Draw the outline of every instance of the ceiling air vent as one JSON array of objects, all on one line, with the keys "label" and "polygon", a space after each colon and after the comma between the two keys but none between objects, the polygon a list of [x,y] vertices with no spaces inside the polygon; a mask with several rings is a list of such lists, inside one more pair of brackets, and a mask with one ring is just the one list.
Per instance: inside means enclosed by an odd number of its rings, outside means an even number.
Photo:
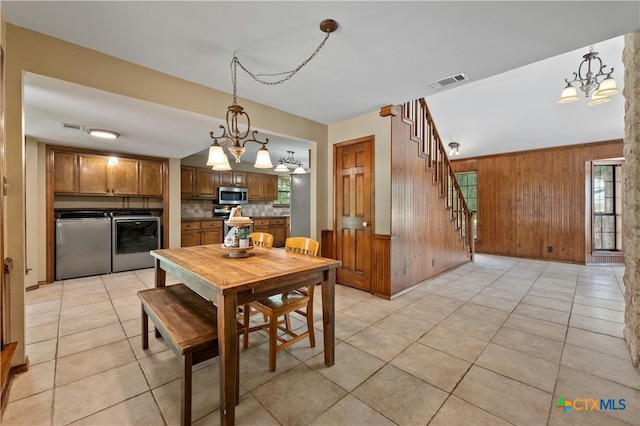
[{"label": "ceiling air vent", "polygon": [[81,132],[84,131],[84,127],[85,126],[76,124],[61,122],[61,124],[62,128],[67,129],[81,131]]},{"label": "ceiling air vent", "polygon": [[429,87],[435,90],[441,89],[443,87],[458,83],[462,81],[470,80],[469,78],[465,73],[460,73],[455,75],[441,79],[432,83],[428,84]]}]

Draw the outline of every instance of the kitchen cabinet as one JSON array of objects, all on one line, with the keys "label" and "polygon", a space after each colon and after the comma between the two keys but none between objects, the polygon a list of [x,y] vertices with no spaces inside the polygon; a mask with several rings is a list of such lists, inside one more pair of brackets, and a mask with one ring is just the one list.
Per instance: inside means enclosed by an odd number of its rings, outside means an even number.
[{"label": "kitchen cabinet", "polygon": [[118,159],[118,163],[114,165],[109,164],[109,157],[92,155],[79,155],[79,193],[91,195],[138,195],[139,191],[139,183],[138,179],[139,163],[137,160],[127,159]]},{"label": "kitchen cabinet", "polygon": [[165,173],[163,161],[143,160],[124,158],[117,158],[117,164],[110,164],[110,157],[101,155],[71,153],[54,151],[53,170],[54,175],[53,184],[55,194],[82,195],[163,197],[164,177]]},{"label": "kitchen cabinet", "polygon": [[154,161],[140,160],[139,165],[139,195],[145,197],[163,197],[164,179],[164,164],[159,161]]},{"label": "kitchen cabinet", "polygon": [[184,247],[212,244],[221,244],[223,240],[222,232],[223,230],[223,225],[221,220],[215,221],[197,221],[181,222],[181,246]]},{"label": "kitchen cabinet", "polygon": [[247,172],[225,171],[219,171],[219,186],[234,186],[247,187]]},{"label": "kitchen cabinet", "polygon": [[219,175],[217,172],[207,168],[196,168],[195,195],[197,198],[218,199]]},{"label": "kitchen cabinet", "polygon": [[270,219],[269,232],[274,236],[274,240],[273,247],[284,247],[285,243],[285,237],[286,233],[285,228],[285,218],[280,218],[278,219]]},{"label": "kitchen cabinet", "polygon": [[286,220],[283,216],[283,218],[254,218],[254,232],[267,232],[273,235],[274,239],[273,243],[273,247],[284,247],[285,243],[286,235],[286,231],[285,226]]},{"label": "kitchen cabinet", "polygon": [[60,152],[54,152],[54,179],[53,184],[55,193],[64,194],[74,194],[78,192],[78,155],[76,154]]},{"label": "kitchen cabinet", "polygon": [[191,198],[195,197],[196,168],[188,166],[181,166],[181,198]]},{"label": "kitchen cabinet", "polygon": [[277,199],[277,184],[278,176],[276,175],[263,174],[251,173],[247,173],[248,200],[267,201],[272,201]]}]

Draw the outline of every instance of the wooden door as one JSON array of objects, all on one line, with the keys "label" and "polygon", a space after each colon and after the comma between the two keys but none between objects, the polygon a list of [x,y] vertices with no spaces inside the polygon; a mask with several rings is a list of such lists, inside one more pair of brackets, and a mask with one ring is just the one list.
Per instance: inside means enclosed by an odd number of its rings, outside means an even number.
[{"label": "wooden door", "polygon": [[334,219],[336,259],[342,261],[342,267],[337,269],[337,282],[366,291],[371,291],[372,247],[374,213],[372,201],[374,192],[373,167],[374,163],[373,148],[374,138],[370,136],[334,145],[334,166],[335,208]]}]

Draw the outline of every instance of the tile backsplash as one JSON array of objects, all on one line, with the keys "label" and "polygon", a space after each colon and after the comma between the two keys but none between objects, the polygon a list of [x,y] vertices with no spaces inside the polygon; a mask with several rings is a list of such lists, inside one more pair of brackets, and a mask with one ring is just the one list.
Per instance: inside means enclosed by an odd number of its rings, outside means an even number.
[{"label": "tile backsplash", "polygon": [[[182,200],[181,209],[181,217],[184,219],[197,219],[202,218],[207,219],[213,217],[214,204],[210,201],[206,200]],[[289,215],[291,210],[287,207],[275,207],[270,204],[272,203],[256,203],[252,204],[247,204],[242,206],[242,216],[276,216]]]}]

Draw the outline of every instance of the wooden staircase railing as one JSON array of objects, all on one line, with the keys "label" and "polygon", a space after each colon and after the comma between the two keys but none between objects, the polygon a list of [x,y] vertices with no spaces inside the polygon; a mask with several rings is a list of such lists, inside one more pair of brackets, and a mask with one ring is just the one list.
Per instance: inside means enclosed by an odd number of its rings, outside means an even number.
[{"label": "wooden staircase railing", "polygon": [[425,159],[426,171],[433,173],[435,185],[439,186],[439,196],[445,200],[445,207],[448,211],[455,228],[468,251],[469,257],[473,260],[474,249],[473,222],[473,212],[468,208],[448,157],[446,149],[440,138],[432,117],[427,106],[426,102],[423,98],[402,104],[402,120],[412,124],[413,131],[410,138],[419,144],[419,156]]}]

